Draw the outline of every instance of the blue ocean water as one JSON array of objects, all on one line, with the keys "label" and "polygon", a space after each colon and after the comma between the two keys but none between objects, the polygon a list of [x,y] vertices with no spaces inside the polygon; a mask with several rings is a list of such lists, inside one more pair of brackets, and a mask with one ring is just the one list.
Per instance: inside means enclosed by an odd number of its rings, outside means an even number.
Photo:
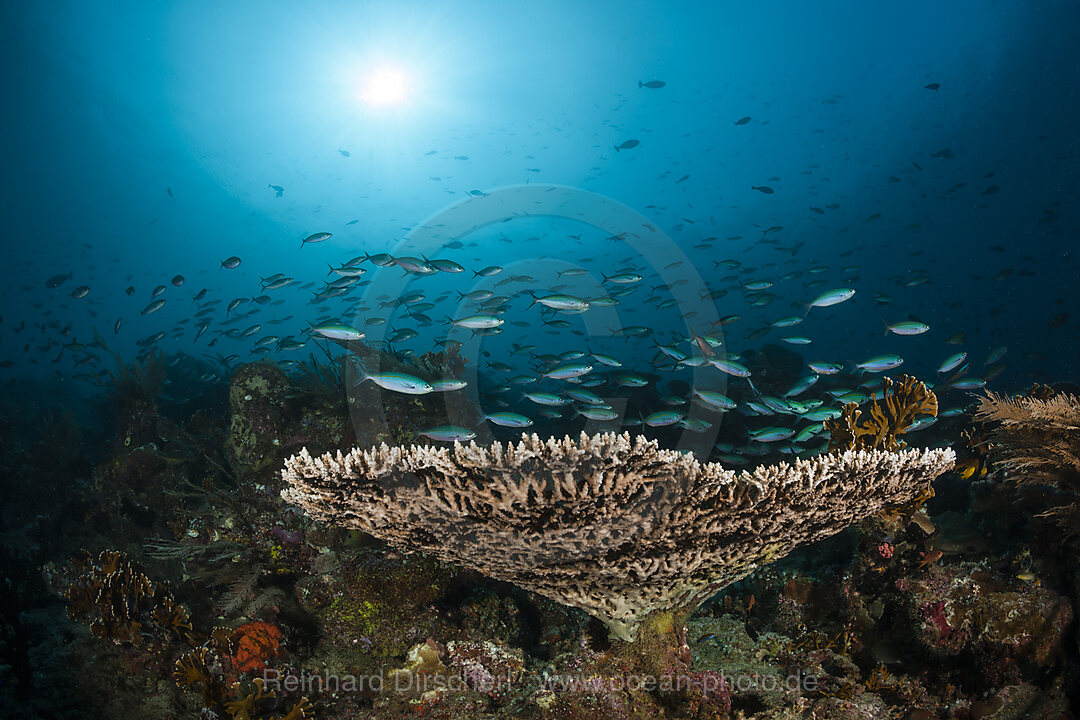
[{"label": "blue ocean water", "polygon": [[[101,365],[60,347],[91,342],[95,328],[123,357],[135,356],[138,340],[165,331],[161,350],[204,353],[226,317],[215,312],[206,335],[193,342],[194,293],[223,302],[260,295],[260,279],[281,271],[298,283],[266,294],[283,304],[259,308],[251,322],[296,338],[323,315],[309,302],[327,267],[365,253],[395,252],[411,230],[469,193],[539,183],[580,188],[624,203],[672,238],[710,289],[724,287],[723,276],[774,281],[775,302],[751,313],[737,290],[716,302],[718,313],[745,315],[727,334],[732,352],[745,349],[740,337],[811,299],[805,276],[779,281],[784,273],[822,265],[827,286],[853,286],[858,297],[807,322],[815,357],[854,363],[883,352],[901,353],[906,369],[925,376],[950,352],[944,340],[963,332],[962,348],[978,363],[995,347],[1008,345],[1006,385],[1064,377],[1078,357],[1071,291],[1077,174],[1075,9],[1071,3],[982,2],[894,6],[719,3],[553,3],[507,9],[495,3],[235,4],[70,3],[5,8],[7,185],[2,195],[8,239],[1,350],[8,382],[29,376],[81,394]],[[516,221],[475,233],[463,248],[435,252],[472,270],[495,264],[516,269],[543,256],[599,271],[624,265],[646,269],[642,287],[621,304],[638,312],[632,324],[650,326],[661,320],[645,303],[660,261],[555,221]],[[398,68],[408,87],[403,102],[376,107],[362,99],[370,73]],[[920,337],[883,337],[883,324],[910,316],[931,325]],[[248,358],[252,342],[221,338],[211,351]],[[166,305],[154,314],[139,315],[162,283]],[[334,237],[301,251],[300,239],[321,230]],[[511,289],[541,291],[553,283],[539,276]],[[438,322],[416,344],[422,350],[446,329]],[[508,311],[536,325],[538,315],[514,304]],[[472,284],[447,276],[442,285],[468,291]],[[219,263],[234,254],[244,263],[228,272]],[[742,264],[733,272],[712,263],[730,257]],[[72,278],[50,290],[46,280],[69,272]],[[431,317],[454,313],[453,295]],[[616,153],[614,146],[630,138],[641,145]],[[874,291],[893,296],[886,306],[874,303]],[[422,277],[411,284],[422,291],[436,284]],[[658,78],[660,90],[637,86]]]}]

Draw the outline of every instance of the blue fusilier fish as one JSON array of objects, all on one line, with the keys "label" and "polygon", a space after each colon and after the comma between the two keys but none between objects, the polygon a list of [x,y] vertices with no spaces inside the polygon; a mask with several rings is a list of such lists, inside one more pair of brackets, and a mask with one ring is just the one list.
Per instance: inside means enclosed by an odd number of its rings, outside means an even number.
[{"label": "blue fusilier fish", "polygon": [[929,416],[927,417],[923,417],[916,420],[907,428],[906,432],[915,432],[926,428],[932,425],[937,421],[936,417]]},{"label": "blue fusilier fish", "polygon": [[675,424],[681,421],[685,415],[682,412],[673,410],[666,410],[653,413],[644,418],[644,423],[651,427],[661,427]]},{"label": "blue fusilier fish", "polygon": [[747,378],[751,376],[751,371],[740,363],[730,360],[723,360],[716,358],[708,360],[708,363],[725,373],[737,377]]},{"label": "blue fusilier fish", "polygon": [[500,426],[507,427],[522,428],[531,426],[534,422],[529,418],[521,414],[505,411],[503,412],[497,412],[484,415],[483,419]]},{"label": "blue fusilier fish", "polygon": [[857,363],[855,366],[867,372],[875,373],[895,369],[903,364],[903,359],[896,355],[892,354],[887,354],[872,358],[862,363]]},{"label": "blue fusilier fish", "polygon": [[467,384],[466,380],[456,379],[444,379],[430,382],[434,392],[445,392],[463,389]]},{"label": "blue fusilier fish", "polygon": [[807,312],[814,307],[828,307],[839,304],[848,300],[853,297],[856,292],[853,288],[840,288],[827,291],[823,293],[807,304]]},{"label": "blue fusilier fish", "polygon": [[533,402],[541,405],[554,406],[560,406],[570,404],[571,399],[550,393],[538,392],[536,393],[524,393],[524,396]]},{"label": "blue fusilier fish", "polygon": [[886,325],[887,331],[899,335],[905,336],[922,334],[926,332],[931,328],[925,323],[912,320],[907,320]]},{"label": "blue fusilier fish", "polygon": [[301,250],[306,244],[322,242],[332,237],[332,234],[328,232],[316,232],[302,239],[301,246]]},{"label": "blue fusilier fish", "polygon": [[766,280],[750,281],[743,284],[743,288],[748,291],[757,292],[765,290],[773,287],[773,282]]},{"label": "blue fusilier fish", "polygon": [[959,380],[948,385],[948,388],[959,390],[975,390],[984,387],[986,383],[984,379],[972,377]]},{"label": "blue fusilier fish", "polygon": [[428,262],[430,266],[441,272],[448,273],[459,273],[464,272],[464,267],[453,261],[446,259],[431,259],[423,258]]},{"label": "blue fusilier fish", "polygon": [[621,273],[610,276],[602,274],[603,281],[618,284],[631,284],[639,282],[642,280],[642,276],[637,273]]},{"label": "blue fusilier fish", "polygon": [[452,322],[453,325],[470,329],[487,329],[499,327],[504,324],[505,320],[496,316],[488,315],[475,315],[456,320]]},{"label": "blue fusilier fish", "polygon": [[782,397],[788,398],[795,397],[804,392],[816,383],[821,375],[818,374],[812,374],[801,379],[792,386]]},{"label": "blue fusilier fish", "polygon": [[814,363],[809,363],[808,366],[813,372],[819,375],[833,375],[837,374],[843,370],[843,363],[836,363],[816,362]]},{"label": "blue fusilier fish", "polygon": [[476,433],[470,429],[458,426],[447,425],[445,426],[439,426],[415,433],[419,436],[427,437],[433,440],[445,442],[464,442],[476,438]]},{"label": "blue fusilier fish", "polygon": [[736,408],[736,403],[726,396],[718,392],[701,389],[694,389],[693,394],[706,405],[714,409],[721,410],[730,410]]},{"label": "blue fusilier fish", "polygon": [[604,421],[609,420],[613,420],[619,417],[619,413],[610,407],[593,405],[586,405],[575,409],[575,414],[590,419]]},{"label": "blue fusilier fish", "polygon": [[167,301],[163,299],[159,299],[155,300],[146,306],[140,313],[144,315],[149,314],[156,312],[162,308]]},{"label": "blue fusilier fish", "polygon": [[967,352],[958,352],[946,358],[938,368],[938,373],[944,373],[949,372],[957,368],[967,359]]},{"label": "blue fusilier fish", "polygon": [[794,429],[781,427],[768,427],[757,430],[749,431],[749,438],[755,442],[778,442],[792,437],[795,433]]},{"label": "blue fusilier fish", "polygon": [[579,297],[561,294],[555,294],[539,297],[533,294],[533,301],[529,307],[538,303],[550,308],[563,311],[582,312],[589,309],[590,305],[589,301]]},{"label": "blue fusilier fish", "polygon": [[565,395],[578,402],[589,405],[606,405],[605,400],[594,393],[587,390],[571,388],[565,391]]},{"label": "blue fusilier fish", "polygon": [[547,372],[541,373],[546,377],[554,379],[562,379],[575,378],[587,374],[593,370],[593,366],[586,363],[566,363],[558,366]]},{"label": "blue fusilier fish", "polygon": [[312,327],[312,332],[328,339],[347,342],[352,341],[359,341],[365,337],[365,333],[358,329],[349,326],[337,324],[324,324]]},{"label": "blue fusilier fish", "polygon": [[841,410],[834,408],[820,408],[813,410],[811,410],[802,415],[802,418],[814,422],[822,422],[837,417],[841,415]]},{"label": "blue fusilier fish", "polygon": [[770,326],[779,328],[784,327],[790,327],[802,323],[804,318],[796,316],[788,316],[779,319],[770,324],[772,325]]},{"label": "blue fusilier fish", "polygon": [[354,364],[361,378],[357,385],[370,380],[383,389],[399,393],[419,395],[434,392],[434,387],[422,379],[405,373],[370,373],[354,359]]}]

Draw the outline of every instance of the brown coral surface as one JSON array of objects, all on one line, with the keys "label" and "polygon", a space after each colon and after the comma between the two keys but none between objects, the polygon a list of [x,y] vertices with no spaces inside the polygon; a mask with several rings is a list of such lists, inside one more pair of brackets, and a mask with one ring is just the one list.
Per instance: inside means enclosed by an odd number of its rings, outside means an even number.
[{"label": "brown coral surface", "polygon": [[583,610],[604,621],[615,636],[631,640],[646,614],[690,606],[802,544],[834,534],[862,518],[911,499],[955,462],[952,450],[852,451],[735,473],[715,463],[700,463],[690,455],[660,448],[655,440],[608,433],[573,440],[523,435],[519,444],[457,445],[452,448],[386,446],[312,458],[305,450],[286,461],[284,499],[301,506],[316,520],[362,530],[402,548],[421,550]]}]

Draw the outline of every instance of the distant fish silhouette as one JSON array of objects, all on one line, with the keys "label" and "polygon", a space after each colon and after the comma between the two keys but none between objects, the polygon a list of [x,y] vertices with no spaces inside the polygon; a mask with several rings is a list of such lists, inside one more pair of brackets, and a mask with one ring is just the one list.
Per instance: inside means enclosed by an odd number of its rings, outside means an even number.
[{"label": "distant fish silhouette", "polygon": [[351,156],[349,152],[345,150],[339,149],[338,152],[344,157],[349,157]]},{"label": "distant fish silhouette", "polygon": [[285,189],[281,186],[270,184],[269,187],[274,190],[276,194],[275,197],[281,197]]},{"label": "distant fish silhouette", "polygon": [[615,146],[615,150],[617,151],[629,149],[636,147],[640,144],[639,140],[635,139],[627,140],[620,144]]},{"label": "distant fish silhouette", "polygon": [[936,83],[931,83],[924,86],[925,89],[927,89],[935,91],[939,89],[940,88],[940,84],[935,82]]},{"label": "distant fish silhouette", "polygon": [[750,122],[751,118],[750,116],[745,116],[734,122],[735,125],[744,125]]},{"label": "distant fish silhouette", "polygon": [[640,88],[658,89],[662,88],[666,85],[665,81],[657,80],[652,80],[647,82],[643,82],[639,81],[637,86]]},{"label": "distant fish silhouette", "polygon": [[773,194],[774,190],[768,186],[752,186],[751,189],[756,190],[765,194]]},{"label": "distant fish silhouette", "polygon": [[50,289],[54,289],[58,287],[68,280],[70,280],[72,276],[72,272],[70,272],[65,275],[56,275],[48,279],[45,286]]}]

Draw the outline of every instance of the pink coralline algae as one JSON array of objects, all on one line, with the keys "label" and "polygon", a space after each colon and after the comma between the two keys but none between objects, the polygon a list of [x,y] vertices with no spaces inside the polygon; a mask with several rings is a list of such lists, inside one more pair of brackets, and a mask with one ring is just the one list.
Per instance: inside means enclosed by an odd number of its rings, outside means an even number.
[{"label": "pink coralline algae", "polygon": [[520,652],[488,641],[477,642],[471,641],[452,641],[447,644],[448,664],[459,672],[466,685],[473,690],[485,693],[494,698],[499,698],[509,691],[522,675],[524,664]]},{"label": "pink coralline algae", "polygon": [[714,701],[726,712],[730,710],[730,689],[723,674],[712,670],[689,673],[688,677],[690,689],[708,699]]},{"label": "pink coralline algae", "polygon": [[299,530],[287,531],[278,524],[270,529],[269,534],[275,540],[284,545],[295,545],[300,544],[303,540],[303,532]]},{"label": "pink coralline algae", "polygon": [[925,603],[920,609],[920,613],[925,620],[936,628],[941,639],[945,638],[951,633],[953,629],[949,624],[945,614],[945,602],[943,601]]}]

